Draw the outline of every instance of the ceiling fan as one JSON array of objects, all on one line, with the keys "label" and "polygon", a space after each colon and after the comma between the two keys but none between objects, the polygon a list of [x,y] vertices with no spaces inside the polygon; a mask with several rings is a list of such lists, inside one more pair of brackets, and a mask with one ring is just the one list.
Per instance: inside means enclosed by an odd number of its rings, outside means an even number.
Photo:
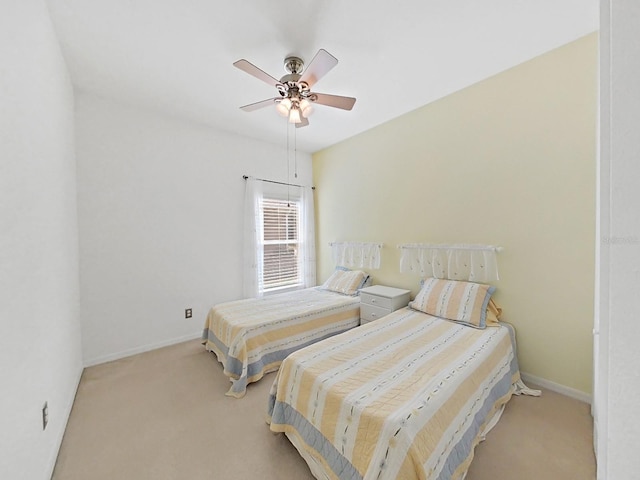
[{"label": "ceiling fan", "polygon": [[236,61],[233,65],[251,75],[276,88],[279,96],[239,107],[243,110],[249,112],[275,104],[279,114],[288,117],[289,123],[294,123],[298,128],[309,124],[308,117],[312,112],[313,104],[319,104],[351,111],[356,100],[355,98],[314,92],[310,90],[317,82],[337,64],[338,60],[324,49],[320,49],[305,70],[303,59],[293,56],[285,58],[284,67],[288,73],[278,80],[244,59]]}]

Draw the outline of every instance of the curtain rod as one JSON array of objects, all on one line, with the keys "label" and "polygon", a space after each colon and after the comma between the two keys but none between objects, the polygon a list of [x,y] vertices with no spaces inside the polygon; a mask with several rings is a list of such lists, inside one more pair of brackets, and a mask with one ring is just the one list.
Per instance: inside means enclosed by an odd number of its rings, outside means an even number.
[{"label": "curtain rod", "polygon": [[428,250],[426,249],[435,250],[471,250],[492,251],[498,253],[502,251],[504,247],[489,245],[481,245],[471,244],[467,245],[461,244],[402,244],[397,246],[400,249],[419,249]]},{"label": "curtain rod", "polygon": [[[276,181],[259,178],[254,177],[250,177],[246,175],[243,175],[243,179],[246,180],[249,178],[253,178],[256,180],[271,183],[283,185],[305,188],[303,185],[294,184]],[[316,189],[313,185],[310,189],[314,190]]]},{"label": "curtain rod", "polygon": [[338,246],[342,245],[357,246],[376,246],[380,248],[381,248],[385,245],[383,243],[375,242],[355,242],[345,241],[343,242],[329,242],[329,246]]}]

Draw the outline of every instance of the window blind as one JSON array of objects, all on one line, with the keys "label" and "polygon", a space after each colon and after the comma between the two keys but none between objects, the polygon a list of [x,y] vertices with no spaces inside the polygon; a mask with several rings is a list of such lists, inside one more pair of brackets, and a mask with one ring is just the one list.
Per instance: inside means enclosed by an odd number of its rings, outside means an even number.
[{"label": "window blind", "polygon": [[260,289],[264,291],[274,290],[301,284],[298,250],[299,246],[300,203],[296,201],[290,201],[263,197],[261,206],[263,218],[263,272]]}]

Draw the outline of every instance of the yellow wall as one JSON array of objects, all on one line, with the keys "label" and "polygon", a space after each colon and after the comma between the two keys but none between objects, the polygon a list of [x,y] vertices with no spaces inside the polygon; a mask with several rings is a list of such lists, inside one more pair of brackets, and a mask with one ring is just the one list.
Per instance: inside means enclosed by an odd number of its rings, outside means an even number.
[{"label": "yellow wall", "polygon": [[594,264],[597,77],[597,37],[594,33],[313,155],[317,224],[318,281],[326,280],[333,268],[328,242],[338,240],[384,242],[381,270],[371,271],[374,283],[409,288],[417,294],[419,277],[400,273],[398,244],[413,242],[446,243],[486,243],[505,247],[498,257],[500,273],[495,298],[504,309],[504,318],[517,328],[520,366],[522,371],[583,392],[591,393]]}]

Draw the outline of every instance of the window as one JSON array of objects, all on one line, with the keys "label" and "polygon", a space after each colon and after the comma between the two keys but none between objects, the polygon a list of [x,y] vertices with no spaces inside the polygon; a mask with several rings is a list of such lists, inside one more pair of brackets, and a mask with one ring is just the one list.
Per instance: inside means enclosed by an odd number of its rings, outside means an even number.
[{"label": "window", "polygon": [[255,179],[248,177],[245,191],[244,234],[243,291],[245,298],[257,297],[267,294],[290,290],[314,287],[316,283],[315,256],[313,191],[311,187],[302,187]]},{"label": "window", "polygon": [[263,221],[262,244],[262,277],[259,281],[259,289],[265,293],[273,292],[293,287],[298,287],[303,284],[299,253],[301,233],[300,228],[300,217],[301,205],[299,201],[292,201],[263,197],[260,206]]}]

